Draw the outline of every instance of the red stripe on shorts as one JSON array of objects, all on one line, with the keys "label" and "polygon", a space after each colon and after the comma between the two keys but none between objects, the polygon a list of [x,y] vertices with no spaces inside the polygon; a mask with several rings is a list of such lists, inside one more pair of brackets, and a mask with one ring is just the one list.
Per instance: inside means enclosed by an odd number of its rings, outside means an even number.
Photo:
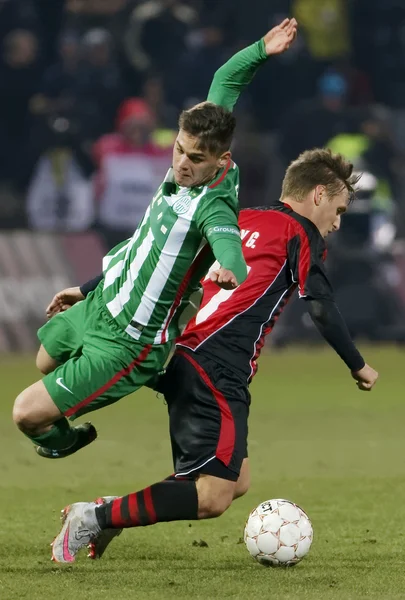
[{"label": "red stripe on shorts", "polygon": [[141,352],[138,357],[127,366],[117,373],[106,383],[100,388],[74,406],[68,409],[64,414],[65,417],[70,417],[89,404],[109,389],[124,377],[128,375],[146,359],[153,345],[146,345]]},{"label": "red stripe on shorts", "polygon": [[211,391],[218,404],[220,410],[221,418],[220,434],[216,450],[216,457],[228,466],[233,455],[235,444],[235,425],[232,413],[225,397],[220,391],[215,388],[208,375],[198,362],[188,354],[178,349],[176,353],[185,357],[195,368],[204,382]]}]

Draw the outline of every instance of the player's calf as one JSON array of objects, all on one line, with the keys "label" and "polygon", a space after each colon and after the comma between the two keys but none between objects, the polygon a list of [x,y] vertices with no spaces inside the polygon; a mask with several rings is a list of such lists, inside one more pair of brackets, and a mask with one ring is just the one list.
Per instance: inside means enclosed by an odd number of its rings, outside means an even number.
[{"label": "player's calf", "polygon": [[208,475],[202,474],[198,479],[196,483],[198,498],[198,519],[216,518],[223,514],[229,507],[233,501],[236,484],[235,482]]},{"label": "player's calf", "polygon": [[143,526],[151,525],[158,522],[163,522],[183,520],[193,520],[217,517],[223,513],[232,503],[236,482],[205,474],[201,474],[197,480],[170,479],[162,481],[144,489],[96,507],[95,510],[101,530]]},{"label": "player's calf", "polygon": [[250,487],[250,472],[249,461],[246,457],[243,461],[239,477],[236,484],[234,491],[234,500],[246,494]]}]

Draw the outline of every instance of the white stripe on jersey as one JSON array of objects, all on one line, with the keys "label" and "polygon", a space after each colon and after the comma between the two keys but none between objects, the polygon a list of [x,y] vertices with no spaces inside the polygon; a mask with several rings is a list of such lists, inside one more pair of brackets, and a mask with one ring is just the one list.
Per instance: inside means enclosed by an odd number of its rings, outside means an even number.
[{"label": "white stripe on jersey", "polygon": [[[126,244],[122,247],[113,255],[108,255],[104,256],[102,263],[102,268],[104,273],[105,272],[112,260],[122,253],[127,249],[130,244],[132,238],[128,240],[127,244]],[[105,290],[105,285],[104,288]]]},{"label": "white stripe on jersey", "polygon": [[113,284],[116,279],[121,275],[122,269],[130,253],[133,246],[139,237],[141,231],[145,222],[149,215],[150,209],[148,208],[146,212],[142,221],[132,237],[126,245],[110,258],[116,258],[122,251],[126,250],[126,254],[123,260],[120,261],[108,270],[105,276],[103,290],[106,290],[109,286]]},{"label": "white stripe on jersey", "polygon": [[126,280],[119,290],[115,298],[106,305],[112,316],[115,317],[122,311],[125,305],[129,300],[132,291],[140,270],[150,251],[154,240],[153,234],[150,228],[146,236],[137,250],[136,254],[127,272],[127,276]]},{"label": "white stripe on jersey", "polygon": [[[135,231],[133,236],[128,241],[125,245],[118,250],[115,254],[111,255],[106,255],[103,259],[103,273],[107,270],[110,263],[115,258],[125,251],[126,251],[126,259],[135,242],[138,238],[141,230],[145,222],[148,218],[150,213],[150,205],[145,212],[144,216],[141,222]],[[118,277],[121,271],[116,275],[111,281],[106,274],[103,290],[105,290],[108,286],[112,284],[114,280]],[[106,283],[108,277],[109,282],[108,284]]]},{"label": "white stripe on jersey", "polygon": [[120,276],[125,260],[125,259],[119,261],[112,267],[107,271],[104,280],[104,285],[103,290],[106,290],[109,286],[113,284],[116,278]]},{"label": "white stripe on jersey", "polygon": [[[157,302],[169,278],[174,265],[178,257],[187,234],[189,231],[194,214],[198,207],[199,202],[206,192],[208,188],[205,186],[200,194],[192,200],[190,207],[187,213],[183,215],[179,215],[177,221],[175,222],[163,247],[157,264],[143,295],[140,303],[136,311],[131,320],[135,321],[144,326],[148,324]],[[128,325],[126,332],[134,337],[132,327]],[[163,326],[166,324],[167,316]]]},{"label": "white stripe on jersey", "polygon": [[[162,343],[162,339],[163,332],[167,329],[170,324],[168,321],[170,316],[172,320],[176,312],[172,314],[172,309],[174,305],[176,300],[175,300],[171,306],[165,318],[161,327],[157,333],[154,342],[156,344]],[[191,266],[195,263],[200,253],[205,247],[209,243],[205,239],[201,242],[200,246]],[[188,306],[182,310],[184,313]],[[192,316],[194,316],[194,312]],[[201,303],[201,297],[200,300]],[[184,326],[185,328],[185,323]]]}]

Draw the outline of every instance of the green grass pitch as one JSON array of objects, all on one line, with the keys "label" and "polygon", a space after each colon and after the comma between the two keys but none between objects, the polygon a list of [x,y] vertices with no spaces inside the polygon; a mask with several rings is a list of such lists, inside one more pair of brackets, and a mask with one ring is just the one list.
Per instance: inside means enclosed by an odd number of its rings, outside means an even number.
[{"label": "green grass pitch", "polygon": [[[2,401],[0,407],[0,592],[1,600],[44,599],[70,600],[183,599],[354,599],[365,598],[380,599],[405,598],[405,429],[404,354],[396,348],[378,348],[366,351],[367,360],[380,371],[381,379],[373,393],[359,393],[340,360],[329,350],[277,351],[262,357],[259,372],[253,385],[250,427],[251,490],[218,519],[204,522],[179,522],[125,531],[111,546],[101,561],[93,562],[80,555],[73,567],[52,564],[49,544],[58,530],[59,509],[73,501],[92,499],[101,494],[126,494],[159,480],[172,472],[165,405],[148,389],[91,416],[99,431],[99,440],[76,455],[62,461],[47,461],[36,456],[28,441],[15,430],[10,417],[12,402],[19,391],[37,378],[33,358],[2,358],[0,369]],[[313,523],[315,536],[311,552],[301,564],[291,569],[267,569],[254,562],[240,540],[247,515],[260,501],[280,496],[295,501],[307,511]],[[204,539],[207,546],[194,545]]]}]

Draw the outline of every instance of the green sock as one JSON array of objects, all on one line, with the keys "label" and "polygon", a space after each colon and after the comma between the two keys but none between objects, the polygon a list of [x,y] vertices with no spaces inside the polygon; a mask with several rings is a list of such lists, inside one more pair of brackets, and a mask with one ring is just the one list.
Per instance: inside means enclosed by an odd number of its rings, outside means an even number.
[{"label": "green sock", "polygon": [[26,434],[29,439],[36,445],[42,446],[48,449],[55,450],[60,450],[69,448],[77,441],[77,432],[75,428],[71,427],[67,419],[66,418],[62,418],[54,423],[50,430],[43,434],[30,436]]}]

